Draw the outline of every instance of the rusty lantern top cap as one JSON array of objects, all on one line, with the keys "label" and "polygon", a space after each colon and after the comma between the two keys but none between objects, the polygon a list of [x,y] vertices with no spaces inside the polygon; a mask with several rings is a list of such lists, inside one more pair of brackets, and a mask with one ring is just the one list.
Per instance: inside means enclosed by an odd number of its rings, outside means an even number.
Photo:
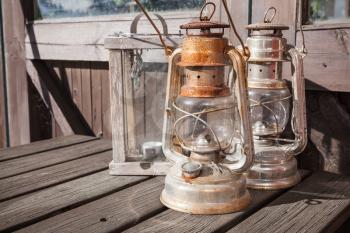
[{"label": "rusty lantern top cap", "polygon": [[[177,64],[184,67],[213,66],[226,66],[226,61],[225,63],[226,58],[224,52],[228,44],[228,40],[225,38],[223,38],[223,31],[220,33],[214,33],[209,30],[212,29],[220,29],[228,28],[230,25],[210,21],[214,13],[216,8],[215,4],[211,2],[207,2],[202,8],[199,19],[200,21],[191,22],[180,26],[181,29],[186,29],[187,34],[188,36],[184,38],[182,45],[182,49],[181,61]],[[207,16],[203,16],[203,11],[209,4],[214,8],[209,17]],[[189,35],[188,32],[189,29],[200,29],[200,34],[193,34]]]},{"label": "rusty lantern top cap", "polygon": [[211,21],[194,21],[180,26],[181,29],[198,29],[205,30],[221,28],[229,28],[229,25],[227,24]]},{"label": "rusty lantern top cap", "polygon": [[[222,36],[223,34],[223,30],[222,33],[212,33],[211,34],[210,29],[220,29],[224,30],[225,28],[229,28],[229,26],[230,25],[222,23],[213,21],[210,21],[214,14],[216,9],[216,5],[212,2],[206,2],[208,3],[204,4],[200,12],[199,20],[187,23],[180,26],[180,29],[186,29],[187,36],[188,34],[188,30],[195,29],[200,29],[201,33],[198,35],[207,36]],[[203,15],[204,11],[208,6],[212,6],[212,10],[209,16],[205,16]]]}]

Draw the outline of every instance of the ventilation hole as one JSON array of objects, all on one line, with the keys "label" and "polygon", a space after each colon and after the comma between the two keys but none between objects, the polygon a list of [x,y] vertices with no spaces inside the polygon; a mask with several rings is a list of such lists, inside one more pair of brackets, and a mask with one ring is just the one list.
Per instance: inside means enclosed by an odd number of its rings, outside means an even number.
[{"label": "ventilation hole", "polygon": [[199,80],[200,76],[200,75],[198,75],[197,77]]},{"label": "ventilation hole", "polygon": [[212,78],[215,79],[215,75],[213,75]]},{"label": "ventilation hole", "polygon": [[273,73],[275,73],[275,70],[273,70]]},{"label": "ventilation hole", "polygon": [[108,220],[105,218],[100,218],[100,222],[106,222]]},{"label": "ventilation hole", "polygon": [[262,69],[258,70],[261,72],[262,72]]},{"label": "ventilation hole", "polygon": [[250,68],[249,71],[252,71]]}]

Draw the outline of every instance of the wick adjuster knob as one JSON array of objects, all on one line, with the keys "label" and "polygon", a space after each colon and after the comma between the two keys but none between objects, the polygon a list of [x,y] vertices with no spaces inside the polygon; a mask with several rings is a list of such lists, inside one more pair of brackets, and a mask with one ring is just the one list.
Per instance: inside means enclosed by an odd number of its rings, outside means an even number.
[{"label": "wick adjuster knob", "polygon": [[182,173],[182,175],[186,178],[195,178],[199,176],[202,168],[202,165],[200,163],[192,161],[188,162],[186,162],[181,165]]}]

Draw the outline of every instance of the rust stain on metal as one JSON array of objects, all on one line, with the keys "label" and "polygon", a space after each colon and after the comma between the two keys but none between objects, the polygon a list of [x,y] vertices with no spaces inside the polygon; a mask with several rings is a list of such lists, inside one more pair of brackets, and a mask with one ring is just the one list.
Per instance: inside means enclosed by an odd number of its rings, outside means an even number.
[{"label": "rust stain on metal", "polygon": [[228,40],[225,38],[212,37],[208,36],[207,37],[193,36],[189,36],[184,38],[183,45],[183,50],[181,60],[177,65],[184,66],[226,66],[226,58],[224,52],[228,44]]}]

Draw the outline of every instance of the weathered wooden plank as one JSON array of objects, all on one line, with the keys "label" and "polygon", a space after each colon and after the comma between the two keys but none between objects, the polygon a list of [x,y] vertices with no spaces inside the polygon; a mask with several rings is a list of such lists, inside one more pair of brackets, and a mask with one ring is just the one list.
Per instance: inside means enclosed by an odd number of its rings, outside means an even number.
[{"label": "weathered wooden plank", "polygon": [[37,91],[41,97],[46,106],[52,113],[53,118],[57,120],[56,121],[60,127],[64,136],[71,135],[75,132],[74,131],[70,125],[68,121],[64,115],[64,113],[60,107],[60,106],[56,101],[55,97],[49,92],[47,86],[41,80],[40,74],[39,73],[37,69],[31,61],[27,61],[26,65],[27,71],[28,74],[31,80]]},{"label": "weathered wooden plank", "polygon": [[[134,17],[130,17],[126,20],[120,20],[120,17],[115,17],[115,20],[108,20],[100,21],[96,17],[93,21],[89,20],[79,22],[75,22],[72,19],[69,23],[65,22],[52,21],[47,20],[35,21],[32,23],[27,24],[28,35],[25,40],[26,43],[32,43],[52,45],[88,45],[95,46],[104,44],[104,40],[107,36],[114,35],[121,32],[129,32],[131,23]],[[166,20],[170,34],[179,34],[179,25],[187,23],[193,19],[198,18],[199,14],[197,10],[191,13],[187,12],[178,12],[178,17],[167,18]],[[155,32],[145,17],[144,17],[139,20],[137,34],[154,34]],[[159,20],[155,18],[154,22],[158,25],[160,25]],[[166,17],[166,13],[161,15]],[[155,41],[159,44],[159,39]],[[47,33],[49,31],[52,33]]]},{"label": "weathered wooden plank", "polygon": [[[350,32],[350,28],[346,28],[342,29],[321,30],[307,31],[304,32],[305,44],[309,54],[325,55],[328,54],[336,54],[349,55],[350,49],[350,42],[347,38],[347,36]],[[297,44],[300,48],[302,40],[300,31],[297,34]]]},{"label": "weathered wooden plank", "polygon": [[[306,46],[308,53],[304,60],[304,74],[307,81],[307,88],[317,90],[345,91],[349,91],[350,87],[349,81],[350,63],[350,41],[346,39],[350,33],[350,29],[335,29],[331,30],[327,30],[305,31],[304,33]],[[300,47],[302,41],[300,31],[297,34],[297,45]]]},{"label": "weathered wooden plank", "polygon": [[9,133],[10,145],[13,146],[29,143],[30,142],[29,113],[27,76],[26,74],[24,41],[25,39],[25,19],[20,0],[7,1],[3,0],[2,1],[3,37],[6,64],[7,90],[8,112]]},{"label": "weathered wooden plank", "polygon": [[[254,212],[284,192],[283,190],[273,191],[268,191],[250,190],[252,201],[251,205],[246,209],[240,212],[222,215],[196,215],[186,214],[169,209],[127,230],[126,232],[217,232],[221,232],[239,223],[240,221]],[[304,178],[309,173],[303,170],[302,175]]]},{"label": "weathered wooden plank", "polygon": [[[51,44],[45,44],[25,43],[26,53],[26,59],[35,59],[56,60],[79,61],[108,61],[108,52],[103,45],[77,45],[71,44],[73,45]],[[33,47],[37,48],[37,50],[34,50]]]},{"label": "weathered wooden plank", "polygon": [[98,63],[92,63],[91,68],[91,77],[92,99],[91,103],[92,113],[92,128],[95,134],[95,135],[99,136],[102,135],[103,131],[102,118],[102,104],[103,106],[102,99],[102,78],[103,78],[101,69],[102,69],[101,63],[97,62]]},{"label": "weathered wooden plank", "polygon": [[82,113],[85,119],[91,128],[92,128],[92,100],[91,73],[91,69],[90,62],[84,62],[82,63],[81,72],[81,92],[82,92],[81,96],[82,100],[81,99],[82,105]]},{"label": "weathered wooden plank", "polygon": [[75,62],[72,70],[72,97],[75,104],[78,109],[82,112],[82,84],[81,64],[83,64],[79,61]]},{"label": "weathered wooden plank", "polygon": [[47,151],[61,148],[75,145],[77,144],[94,140],[97,140],[97,138],[89,136],[79,135],[73,135],[69,136],[63,137],[58,137],[58,138],[39,141],[28,144],[23,145],[6,149],[0,149],[0,161],[4,161],[24,156],[31,155],[35,153],[39,153]]},{"label": "weathered wooden plank", "polygon": [[123,55],[120,50],[110,50],[110,71],[109,69],[110,75],[109,74],[110,82],[110,93],[111,115],[112,134],[113,154],[113,160],[116,162],[124,162],[125,160],[126,149],[125,136],[125,129],[124,125],[125,119],[125,109],[121,107],[124,103],[123,78],[123,65],[122,61]]},{"label": "weathered wooden plank", "polygon": [[112,161],[109,165],[109,173],[112,175],[148,175],[152,176],[161,175],[166,175],[171,167],[172,163],[164,161],[154,162],[146,162],[140,161],[139,157],[136,161],[130,162],[123,162],[119,163]]},{"label": "weathered wooden plank", "polygon": [[15,176],[3,179],[0,180],[0,201],[3,201],[21,195],[61,183],[87,175],[104,170],[108,168],[108,164],[111,159],[112,155],[112,151],[107,151],[89,156],[79,159],[63,163]]},{"label": "weathered wooden plank", "polygon": [[100,199],[45,220],[37,223],[26,228],[19,230],[19,232],[119,232],[147,218],[164,210],[166,208],[159,202],[159,195],[163,187],[164,177],[157,177],[146,181]]},{"label": "weathered wooden plank", "polygon": [[5,81],[4,70],[3,64],[4,66],[3,59],[4,56],[3,51],[3,33],[1,29],[0,32],[0,50],[1,48],[0,55],[1,55],[0,60],[0,148],[6,147],[7,145],[7,136],[6,132],[7,128],[6,110],[5,103],[5,92],[4,85]]},{"label": "weathered wooden plank", "polygon": [[337,91],[348,92],[350,89],[349,75],[350,69],[350,55],[334,54],[310,54],[305,57],[304,62],[304,73],[306,80],[306,88],[310,90],[316,90]]},{"label": "weathered wooden plank", "polygon": [[[300,184],[278,198],[245,220],[229,231],[230,233],[237,232],[334,232],[350,215],[350,177],[342,176],[324,172],[317,172]],[[333,221],[337,221],[335,226]]]},{"label": "weathered wooden plank", "polygon": [[102,115],[103,131],[103,137],[111,139],[112,137],[112,130],[111,113],[111,109],[110,84],[110,80],[109,76],[108,63],[102,63],[102,66],[107,68],[101,70],[102,80],[102,109],[103,117]]},{"label": "weathered wooden plank", "polygon": [[[82,134],[93,135],[92,131],[70,98],[69,94],[64,91],[66,90],[59,86],[54,78],[49,78],[51,75],[48,69],[43,62],[35,60],[27,61],[28,72],[33,80],[40,86],[46,87],[41,94],[47,105],[53,114],[57,113],[57,115],[54,115],[55,119],[58,123],[63,132],[63,125],[66,129],[65,134],[70,134],[71,130],[76,134]],[[80,71],[77,79],[80,84],[75,85],[80,87],[75,91],[77,92],[75,97],[77,102],[81,102],[80,93],[81,89]],[[62,80],[70,80],[65,76],[61,76]],[[38,89],[39,94],[41,89]],[[68,75],[68,70],[67,71],[67,77]]]},{"label": "weathered wooden plank", "polygon": [[[163,46],[160,41],[158,36],[156,35],[136,35],[131,37],[123,36],[111,36],[107,37],[104,41],[104,45],[106,49],[119,49],[123,50],[132,49],[156,49],[163,48]],[[176,48],[177,46],[178,48],[181,43],[183,38],[183,36],[177,35],[173,35],[169,36],[165,36],[164,38],[165,42],[168,46]]]},{"label": "weathered wooden plank", "polygon": [[96,140],[93,141],[82,143],[75,145],[45,152],[39,153],[24,157],[10,160],[6,161],[0,163],[0,178],[8,177],[20,174],[53,165],[72,160],[80,158],[97,153],[109,150],[112,148],[109,140]]},{"label": "weathered wooden plank", "polygon": [[92,201],[115,192],[121,189],[132,185],[147,179],[147,177],[137,176],[139,177],[125,176],[115,177],[108,175],[108,171],[103,171],[68,182],[46,189],[19,197],[0,203],[0,231],[13,231],[17,229],[39,221],[52,216],[60,212]]}]

